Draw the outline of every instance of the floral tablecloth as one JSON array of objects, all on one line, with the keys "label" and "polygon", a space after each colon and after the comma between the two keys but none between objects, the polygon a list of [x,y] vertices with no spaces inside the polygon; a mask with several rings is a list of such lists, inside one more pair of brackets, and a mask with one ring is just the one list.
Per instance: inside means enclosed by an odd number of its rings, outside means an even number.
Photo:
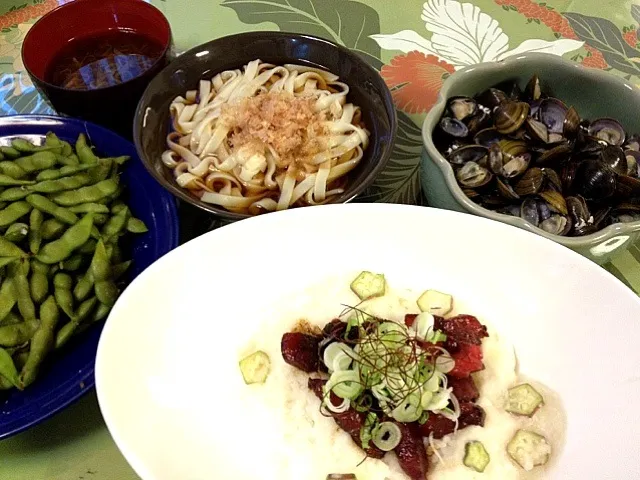
[{"label": "floral tablecloth", "polygon": [[[540,51],[563,56],[591,68],[603,69],[640,85],[640,3],[629,0],[476,0],[467,3],[453,0],[305,0],[152,0],[171,22],[177,52],[213,38],[250,30],[277,30],[303,32],[325,37],[359,52],[380,71],[391,90],[399,111],[400,129],[392,160],[363,200],[404,203],[422,203],[418,178],[418,162],[421,146],[419,125],[436,98],[443,81],[458,68],[484,61],[496,61],[513,54]],[[20,435],[0,442],[0,479],[19,480],[132,480],[137,478],[117,450],[101,419],[94,393],[49,421]],[[24,113],[52,113],[50,106],[37,94],[26,73],[20,58],[21,43],[30,26],[41,16],[65,0],[0,0],[0,116]],[[605,267],[636,292],[640,292],[640,248],[635,247],[615,258]],[[184,241],[219,225],[215,220],[182,206],[181,217]]]}]

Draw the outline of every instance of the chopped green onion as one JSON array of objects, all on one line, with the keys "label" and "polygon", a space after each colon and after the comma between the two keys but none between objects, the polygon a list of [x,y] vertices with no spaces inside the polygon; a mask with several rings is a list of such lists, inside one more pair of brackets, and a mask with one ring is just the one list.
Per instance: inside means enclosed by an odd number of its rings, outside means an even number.
[{"label": "chopped green onion", "polygon": [[406,327],[396,322],[388,321],[378,324],[378,333],[380,337],[379,342],[388,347],[394,347],[399,348],[406,345],[407,337]]},{"label": "chopped green onion", "polygon": [[333,342],[327,346],[323,354],[323,361],[329,370],[330,372],[348,370],[352,363],[352,362],[356,355],[354,351],[346,344],[338,342]]},{"label": "chopped green onion", "polygon": [[341,403],[337,405],[334,405],[331,400],[331,395],[330,397],[329,391],[325,390],[325,396],[323,401],[321,405],[321,412],[324,406],[329,411],[329,416],[331,416],[331,413],[343,413],[347,411],[350,407],[350,399],[343,399]]},{"label": "chopped green onion", "polygon": [[402,436],[400,428],[395,424],[391,422],[382,422],[373,430],[372,440],[375,446],[384,451],[390,451],[397,447],[400,442]]},{"label": "chopped green onion", "polygon": [[421,402],[421,406],[424,410],[428,409],[431,403],[433,396],[433,392],[429,391],[430,390],[426,390],[422,393]]},{"label": "chopped green onion", "polygon": [[353,370],[348,370],[344,371],[334,371],[325,386],[332,391],[337,396],[344,399],[354,399],[361,393],[363,389],[358,372]]},{"label": "chopped green onion", "polygon": [[447,335],[442,332],[439,330],[438,330],[431,331],[426,340],[427,342],[434,343],[445,342],[447,339]]},{"label": "chopped green onion", "polygon": [[450,399],[451,389],[440,388],[436,393],[434,393],[430,403],[426,409],[433,411],[441,410],[447,407]]},{"label": "chopped green onion", "polygon": [[428,411],[423,411],[423,412],[419,420],[418,421],[420,425],[422,425],[428,421],[430,415]]},{"label": "chopped green onion", "polygon": [[423,388],[428,391],[435,392],[439,390],[441,381],[444,376],[440,371],[434,371],[430,378],[424,383]]},{"label": "chopped green onion", "polygon": [[422,414],[423,409],[420,404],[421,400],[419,392],[413,392],[407,396],[400,405],[393,409],[391,413],[391,417],[400,422],[407,423],[417,421]]},{"label": "chopped green onion", "polygon": [[369,412],[366,417],[363,425],[360,430],[360,439],[362,447],[365,450],[369,448],[369,443],[373,437],[373,432],[376,428],[378,421],[377,417],[373,412]]},{"label": "chopped green onion", "polygon": [[418,314],[413,323],[412,328],[415,332],[416,337],[420,340],[427,341],[429,334],[433,331],[434,325],[434,316],[427,312],[423,312]]}]

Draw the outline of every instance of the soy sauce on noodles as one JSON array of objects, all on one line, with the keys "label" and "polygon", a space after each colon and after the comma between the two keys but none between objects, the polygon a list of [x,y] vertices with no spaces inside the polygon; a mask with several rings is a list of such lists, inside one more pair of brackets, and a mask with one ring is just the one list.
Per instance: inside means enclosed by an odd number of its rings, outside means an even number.
[{"label": "soy sauce on noodles", "polygon": [[152,39],[138,33],[119,30],[114,30],[91,37],[75,39],[69,42],[59,53],[50,64],[45,75],[46,80],[50,83],[63,88],[79,90],[90,90],[108,87],[129,81],[141,75],[150,68],[163,53],[164,47]]}]

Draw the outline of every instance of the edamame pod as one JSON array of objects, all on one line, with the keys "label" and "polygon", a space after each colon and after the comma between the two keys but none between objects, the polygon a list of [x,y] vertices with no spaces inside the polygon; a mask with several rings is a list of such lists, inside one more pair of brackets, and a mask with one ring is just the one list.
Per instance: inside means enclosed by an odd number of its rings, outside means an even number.
[{"label": "edamame pod", "polygon": [[17,369],[10,354],[4,349],[0,347],[0,375],[10,382],[14,387],[20,388],[19,378]]},{"label": "edamame pod", "polygon": [[46,213],[67,224],[72,225],[78,222],[78,217],[67,209],[56,204],[47,198],[39,194],[31,194],[26,197],[26,201],[31,205],[44,213]]},{"label": "edamame pod", "polygon": [[129,232],[136,233],[147,233],[148,229],[143,221],[139,219],[134,217],[130,217],[127,221],[126,227]]},{"label": "edamame pod", "polygon": [[85,171],[89,169],[94,168],[90,165],[74,165],[68,166],[66,165],[58,169],[50,169],[39,172],[35,180],[39,182],[50,180],[54,180],[65,177],[71,176]]},{"label": "edamame pod", "polygon": [[16,164],[28,173],[34,172],[51,168],[57,163],[57,156],[53,152],[45,151],[40,151],[29,156],[21,157],[15,160]]},{"label": "edamame pod", "polygon": [[69,210],[75,213],[87,213],[106,214],[111,213],[109,209],[106,205],[98,203],[93,203],[84,203],[76,205],[69,207]]},{"label": "edamame pod", "polygon": [[92,185],[83,187],[73,191],[65,191],[52,196],[52,200],[59,205],[67,207],[83,203],[96,202],[112,194],[118,190],[118,183],[117,179],[107,179]]},{"label": "edamame pod", "polygon": [[0,173],[15,179],[22,179],[27,176],[27,172],[25,171],[13,161],[0,161]]},{"label": "edamame pod", "polygon": [[41,365],[44,359],[55,346],[55,330],[59,317],[59,311],[53,296],[49,296],[43,303],[40,308],[40,325],[34,333],[30,343],[30,348],[29,355],[25,364],[20,373],[20,383],[23,388],[31,384],[35,379]]},{"label": "edamame pod", "polygon": [[68,274],[59,272],[55,274],[53,282],[54,286],[54,296],[57,303],[60,308],[69,318],[73,318],[74,314],[74,303],[72,291],[73,283],[72,279]]},{"label": "edamame pod", "polygon": [[17,201],[10,204],[4,209],[0,211],[0,227],[6,227],[10,225],[31,211],[32,207],[28,202],[24,201]]},{"label": "edamame pod", "polygon": [[59,262],[69,257],[74,251],[80,247],[89,239],[93,225],[93,214],[89,213],[82,218],[79,222],[65,231],[60,238],[44,245],[36,257],[40,261],[47,264],[51,264]]},{"label": "edamame pod", "polygon": [[41,231],[43,220],[43,215],[41,211],[37,209],[33,209],[30,214],[29,223],[29,230],[28,234],[29,240],[29,248],[32,254],[37,254],[39,251],[42,239],[42,231]]},{"label": "edamame pod", "polygon": [[0,193],[0,201],[11,202],[24,199],[31,193],[24,185],[19,187],[12,187],[6,189]]},{"label": "edamame pod", "polygon": [[2,237],[0,237],[0,257],[25,257],[26,253],[13,243]]},{"label": "edamame pod", "polygon": [[18,222],[10,225],[7,229],[3,237],[13,243],[18,243],[24,239],[27,235],[29,231],[29,226],[24,223]]},{"label": "edamame pod", "polygon": [[6,278],[2,283],[0,287],[0,320],[4,320],[10,313],[14,306],[16,302],[16,295],[12,278]]},{"label": "edamame pod", "polygon": [[41,229],[41,233],[42,239],[47,241],[55,239],[60,237],[68,227],[68,225],[54,218],[43,221]]},{"label": "edamame pod", "polygon": [[91,179],[89,175],[82,173],[80,173],[75,175],[61,178],[54,180],[46,180],[28,187],[29,190],[42,193],[53,193],[77,189],[91,183]]},{"label": "edamame pod", "polygon": [[76,152],[80,163],[85,164],[95,164],[98,162],[98,158],[93,152],[91,148],[87,144],[85,135],[81,133],[78,137],[76,144]]},{"label": "edamame pod", "polygon": [[33,271],[29,279],[30,293],[33,300],[36,304],[40,304],[45,299],[49,292],[49,284],[47,276],[48,274],[36,271]]}]

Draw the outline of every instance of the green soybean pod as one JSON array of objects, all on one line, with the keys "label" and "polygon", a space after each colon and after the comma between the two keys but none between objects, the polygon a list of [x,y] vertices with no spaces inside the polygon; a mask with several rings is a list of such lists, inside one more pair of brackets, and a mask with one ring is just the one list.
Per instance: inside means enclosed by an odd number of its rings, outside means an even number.
[{"label": "green soybean pod", "polygon": [[65,273],[59,272],[55,274],[53,282],[54,290],[54,296],[57,303],[60,308],[69,318],[73,318],[74,314],[74,300],[72,291],[73,281],[71,277]]},{"label": "green soybean pod", "polygon": [[143,221],[139,219],[134,217],[130,217],[127,221],[126,227],[128,232],[140,234],[148,232],[148,228]]},{"label": "green soybean pod", "polygon": [[0,346],[9,347],[15,347],[23,344],[31,339],[35,329],[34,324],[23,321],[23,322],[17,324],[1,326],[0,329]]},{"label": "green soybean pod", "polygon": [[123,262],[113,265],[112,270],[112,274],[114,281],[115,281],[119,280],[122,276],[129,268],[132,262],[131,260]]},{"label": "green soybean pod", "polygon": [[28,255],[17,246],[3,237],[0,237],[0,257],[13,257],[15,258],[20,257],[24,257]]},{"label": "green soybean pod", "polygon": [[[31,295],[29,282],[27,279],[27,275],[22,272],[18,272],[13,278],[17,301],[18,309],[22,317],[27,321],[36,319],[35,305]],[[28,263],[26,263],[28,269]]]},{"label": "green soybean pod", "polygon": [[74,320],[70,320],[64,325],[60,328],[56,334],[55,345],[55,349],[57,350],[65,346],[68,342],[73,336],[77,329],[79,324]]},{"label": "green soybean pod", "polygon": [[30,191],[42,193],[54,193],[71,190],[75,190],[91,183],[91,179],[88,174],[78,173],[78,174],[53,180],[47,180],[40,182],[28,187]]},{"label": "green soybean pod", "polygon": [[18,371],[21,371],[25,364],[28,359],[29,351],[19,351],[13,355],[13,359],[16,367]]},{"label": "green soybean pod", "polygon": [[93,238],[91,238],[81,246],[78,250],[79,253],[87,255],[93,255],[94,252],[97,244],[97,240]]},{"label": "green soybean pod", "polygon": [[65,260],[61,262],[61,266],[62,270],[67,271],[77,271],[83,266],[84,262],[84,258],[82,254],[76,253]]},{"label": "green soybean pod", "polygon": [[98,240],[96,247],[89,269],[95,283],[111,279],[112,275],[112,269],[106,249],[103,240]]},{"label": "green soybean pod", "polygon": [[6,227],[15,222],[22,217],[31,211],[32,207],[28,202],[24,201],[16,201],[7,206],[6,208],[0,211],[0,227]]},{"label": "green soybean pod", "polygon": [[36,183],[35,181],[16,179],[4,174],[0,174],[0,186],[15,186],[28,185],[32,185]]},{"label": "green soybean pod", "polygon": [[98,299],[94,296],[83,301],[78,307],[75,313],[73,318],[77,323],[81,323],[87,319],[98,303]]},{"label": "green soybean pod", "polygon": [[100,303],[112,307],[115,303],[119,294],[119,290],[113,281],[109,280],[102,281],[96,282],[94,289],[97,298]]},{"label": "green soybean pod", "polygon": [[25,139],[21,138],[12,139],[11,144],[12,147],[20,152],[24,153],[28,153],[36,151],[36,145],[29,141]]},{"label": "green soybean pod", "polygon": [[22,322],[23,320],[20,316],[12,311],[11,311],[1,320],[0,321],[0,326],[9,325],[14,325]]},{"label": "green soybean pod", "polygon": [[106,214],[110,213],[109,207],[103,204],[90,202],[88,203],[84,203],[76,205],[69,207],[69,210],[75,213],[87,213]]},{"label": "green soybean pod", "polygon": [[[62,142],[62,149],[61,154],[66,157],[68,157],[75,156],[73,149],[73,148],[69,142],[63,141]],[[76,161],[77,161],[77,157],[76,156]]]},{"label": "green soybean pod", "polygon": [[11,312],[17,300],[13,282],[13,278],[6,278],[2,283],[0,287],[0,320],[4,320]]},{"label": "green soybean pod", "polygon": [[106,158],[104,159],[99,159],[97,165],[95,166],[88,172],[91,178],[91,183],[97,183],[106,179],[107,179],[112,168],[113,162],[111,159]]},{"label": "green soybean pod", "polygon": [[18,243],[24,239],[27,235],[29,231],[29,227],[26,223],[16,222],[9,226],[4,234],[4,238],[14,243]]},{"label": "green soybean pod", "polygon": [[102,320],[107,317],[112,308],[110,306],[100,303],[95,310],[92,320],[92,322],[96,322]]},{"label": "green soybean pod", "polygon": [[84,203],[95,202],[112,194],[118,190],[118,179],[107,179],[92,185],[83,187],[73,191],[67,191],[56,194],[51,197],[54,202],[62,206],[67,207]]},{"label": "green soybean pod", "polygon": [[64,232],[68,227],[68,225],[54,218],[52,219],[48,219],[43,221],[41,228],[41,235],[43,240],[50,240],[59,238]]},{"label": "green soybean pod", "polygon": [[29,230],[28,235],[30,253],[37,254],[39,251],[42,239],[42,234],[41,230],[44,217],[41,211],[37,209],[33,209],[30,213],[29,222]]},{"label": "green soybean pod", "polygon": [[0,193],[0,201],[12,202],[14,201],[21,200],[25,198],[31,193],[24,185],[19,187],[12,187],[6,189]]},{"label": "green soybean pod", "polygon": [[50,169],[44,170],[38,173],[36,177],[36,181],[40,182],[49,180],[53,180],[74,175],[78,173],[81,173],[93,167],[89,165],[74,165],[68,166],[66,165],[58,169]]},{"label": "green soybean pod", "polygon": [[82,132],[78,137],[76,144],[76,152],[78,156],[80,163],[85,164],[97,164],[99,158],[93,153],[92,149],[88,145],[86,141],[86,137]]},{"label": "green soybean pod", "polygon": [[21,157],[15,160],[15,163],[28,173],[32,173],[38,171],[48,169],[54,166],[57,162],[57,156],[53,152],[45,151],[40,151],[29,156]]},{"label": "green soybean pod", "polygon": [[87,271],[83,276],[78,279],[73,290],[73,297],[78,301],[82,301],[86,299],[92,291],[94,284],[94,280],[92,275],[90,271]]},{"label": "green soybean pod", "polygon": [[25,199],[29,204],[47,214],[51,215],[55,218],[67,224],[72,225],[78,222],[78,217],[74,213],[63,207],[61,207],[50,200],[46,197],[39,194],[30,194]]},{"label": "green soybean pod", "polygon": [[49,284],[47,276],[48,274],[36,271],[33,271],[30,276],[29,281],[30,293],[33,300],[36,304],[40,304],[45,299],[49,292]]},{"label": "green soybean pod", "polygon": [[0,276],[4,276],[4,267],[15,261],[19,259],[19,257],[0,257],[0,268],[1,274]]},{"label": "green soybean pod", "polygon": [[2,153],[4,157],[11,159],[16,159],[20,157],[21,156],[21,152],[20,152],[14,148],[9,146],[0,146],[0,153]]},{"label": "green soybean pod", "polygon": [[55,133],[50,131],[46,134],[44,143],[46,146],[55,147],[62,147],[62,142],[57,136]]},{"label": "green soybean pod", "polygon": [[53,349],[55,345],[55,331],[59,318],[59,311],[57,305],[53,296],[49,296],[40,307],[40,325],[34,333],[30,343],[29,355],[25,364],[20,373],[20,382],[23,388],[33,383],[44,359]]},{"label": "green soybean pod", "polygon": [[125,230],[130,214],[129,209],[126,207],[121,209],[107,221],[102,230],[102,235],[107,242],[115,238],[121,233]]},{"label": "green soybean pod", "polygon": [[114,202],[111,207],[111,213],[115,215],[122,211],[123,209],[128,208],[126,204],[119,200],[115,202]]},{"label": "green soybean pod", "polygon": [[101,213],[97,213],[95,214],[94,215],[94,224],[98,226],[104,225],[109,219],[111,217],[107,214]]},{"label": "green soybean pod", "polygon": [[25,171],[18,165],[12,161],[0,161],[0,173],[15,179],[22,179],[28,175],[26,171]]},{"label": "green soybean pod", "polygon": [[0,347],[0,375],[10,382],[14,387],[20,388],[20,385],[18,371],[11,355],[4,349]]},{"label": "green soybean pod", "polygon": [[93,225],[93,214],[89,213],[83,217],[80,221],[65,231],[60,238],[42,246],[39,253],[36,257],[39,261],[48,264],[58,263],[69,257],[75,250],[79,248],[89,239]]},{"label": "green soybean pod", "polygon": [[76,155],[72,153],[73,154],[67,155],[56,155],[56,159],[57,163],[62,165],[71,167],[72,166],[77,166],[80,164],[78,159]]}]

